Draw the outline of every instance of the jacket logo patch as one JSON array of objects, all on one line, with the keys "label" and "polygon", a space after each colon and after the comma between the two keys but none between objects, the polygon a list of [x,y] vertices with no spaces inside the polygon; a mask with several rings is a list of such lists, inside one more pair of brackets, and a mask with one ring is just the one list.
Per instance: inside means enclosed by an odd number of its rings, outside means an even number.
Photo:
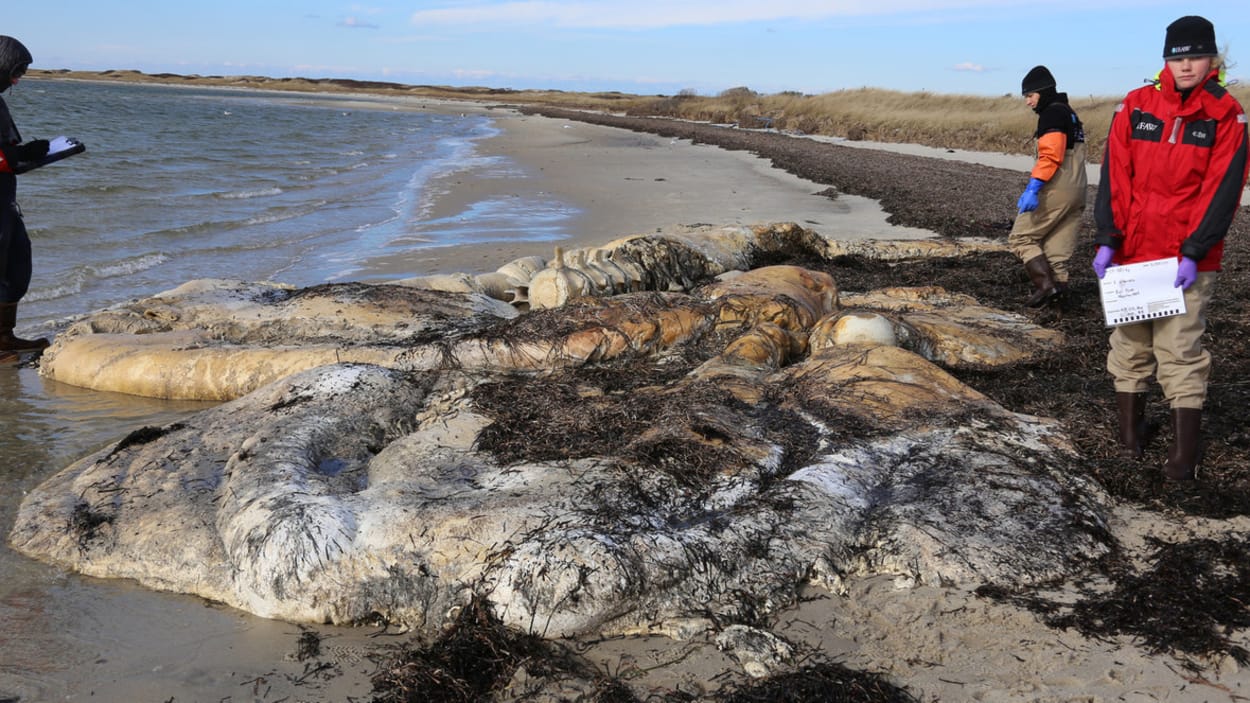
[{"label": "jacket logo patch", "polygon": [[1163,135],[1163,122],[1151,114],[1135,110],[1130,119],[1132,130],[1131,138],[1135,140],[1141,140],[1155,142],[1161,142]]},{"label": "jacket logo patch", "polygon": [[1185,124],[1183,135],[1181,140],[1183,144],[1209,148],[1213,146],[1215,140],[1216,120],[1202,120]]}]

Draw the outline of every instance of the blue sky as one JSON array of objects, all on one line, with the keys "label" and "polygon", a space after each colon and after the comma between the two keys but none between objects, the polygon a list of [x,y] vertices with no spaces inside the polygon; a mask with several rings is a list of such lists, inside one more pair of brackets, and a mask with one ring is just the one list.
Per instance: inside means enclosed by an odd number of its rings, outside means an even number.
[{"label": "blue sky", "polygon": [[767,94],[788,90],[814,94],[863,87],[985,95],[1016,94],[1023,74],[1038,62],[1052,68],[1061,89],[1075,95],[1115,96],[1137,86],[1160,68],[1165,26],[1181,14],[1201,13],[1215,23],[1218,41],[1234,65],[1229,77],[1250,80],[1250,2],[1228,0],[1189,5],[1171,0],[366,0],[359,2],[328,0],[126,0],[42,0],[6,17],[0,32],[17,37],[33,52],[36,68],[92,70],[135,69],[151,73],[336,77],[423,84],[673,94],[685,90],[708,96],[741,85]]}]

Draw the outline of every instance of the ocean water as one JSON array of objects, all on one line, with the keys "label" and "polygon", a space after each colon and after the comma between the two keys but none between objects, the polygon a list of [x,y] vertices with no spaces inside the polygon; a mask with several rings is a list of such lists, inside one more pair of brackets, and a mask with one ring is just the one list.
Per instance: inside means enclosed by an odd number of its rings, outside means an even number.
[{"label": "ocean water", "polygon": [[[88,313],[170,289],[190,279],[212,277],[281,281],[302,286],[337,280],[368,280],[361,265],[365,259],[416,249],[527,239],[545,241],[563,238],[578,209],[553,197],[472,202],[451,216],[433,216],[441,176],[527,178],[518,164],[478,152],[478,141],[497,133],[489,115],[430,110],[359,98],[85,82],[24,80],[4,96],[25,139],[70,135],[86,143],[87,152],[18,177],[18,194],[34,249],[32,289],[19,307],[19,334],[50,336]],[[89,580],[17,555],[6,544],[22,495],[63,467],[145,425],[162,425],[208,406],[201,403],[164,401],[84,390],[44,380],[31,367],[0,366],[0,699],[43,700],[66,697],[70,666],[105,666],[98,644],[124,638],[128,651],[143,651],[149,632],[119,632],[145,621],[166,629],[184,621],[237,643],[283,626],[238,614],[207,611],[194,599],[159,597],[130,583]]]},{"label": "ocean water", "polygon": [[86,313],[135,298],[148,296],[195,278],[214,277],[280,281],[302,286],[330,281],[367,279],[360,264],[366,258],[415,249],[519,239],[554,240],[568,236],[564,229],[578,209],[554,198],[472,203],[452,217],[431,216],[438,178],[454,174],[525,178],[526,174],[505,157],[479,155],[475,142],[497,133],[488,114],[439,112],[360,98],[251,91],[26,79],[4,96],[25,139],[65,134],[84,141],[88,152],[20,176],[18,193],[34,249],[34,281],[21,309],[20,330],[48,334]]}]

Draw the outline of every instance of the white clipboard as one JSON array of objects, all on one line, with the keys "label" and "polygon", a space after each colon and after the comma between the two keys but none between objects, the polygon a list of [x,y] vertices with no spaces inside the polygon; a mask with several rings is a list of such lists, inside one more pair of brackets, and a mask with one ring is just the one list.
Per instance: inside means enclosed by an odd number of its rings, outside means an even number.
[{"label": "white clipboard", "polygon": [[13,173],[19,174],[27,172],[83,152],[85,148],[84,144],[76,139],[63,136],[59,136],[49,141],[49,150],[46,156],[37,161],[25,162],[27,161],[18,162],[12,169]]},{"label": "white clipboard", "polygon": [[1146,262],[1108,267],[1100,281],[1100,292],[1107,326],[1111,327],[1184,314],[1186,310],[1183,289],[1174,285],[1179,263],[1176,259],[1161,259]]}]

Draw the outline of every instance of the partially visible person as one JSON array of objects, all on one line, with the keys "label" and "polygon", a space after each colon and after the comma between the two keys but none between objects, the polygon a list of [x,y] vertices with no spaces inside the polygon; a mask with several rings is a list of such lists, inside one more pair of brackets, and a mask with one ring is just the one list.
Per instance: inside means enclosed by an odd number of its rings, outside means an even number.
[{"label": "partially visible person", "polygon": [[1034,289],[1025,302],[1028,307],[1039,307],[1055,301],[1067,289],[1069,277],[1068,262],[1074,251],[1080,221],[1086,206],[1087,188],[1085,137],[1081,121],[1069,105],[1066,93],[1057,92],[1055,78],[1045,66],[1039,65],[1030,70],[1022,80],[1021,89],[1026,103],[1039,116],[1035,134],[1037,158],[1027,186],[1017,202],[1018,214],[1008,238],[1008,246],[1023,263]]},{"label": "partially visible person", "polygon": [[[5,102],[0,97],[0,354],[41,350],[49,346],[46,339],[27,340],[14,335],[18,303],[26,295],[32,274],[31,246],[16,197],[16,168],[19,163],[41,160],[48,153],[48,140],[36,140],[24,143]],[[33,60],[25,45],[12,37],[0,35],[0,93],[17,84]]]},{"label": "partially visible person", "polygon": [[1115,382],[1121,453],[1126,458],[1141,458],[1148,379],[1154,374],[1170,406],[1173,438],[1163,472],[1168,480],[1192,480],[1199,463],[1201,423],[1212,359],[1200,343],[1227,233],[1239,206],[1248,171],[1247,117],[1243,108],[1222,84],[1224,58],[1218,54],[1213,24],[1200,16],[1183,16],[1167,27],[1163,55],[1165,66],[1154,83],[1132,91],[1116,109],[1107,140],[1095,208],[1097,250],[1092,266],[1101,279],[1109,266],[1172,258],[1179,263],[1174,286],[1184,290],[1185,314],[1115,327],[1111,333],[1107,367]]}]

